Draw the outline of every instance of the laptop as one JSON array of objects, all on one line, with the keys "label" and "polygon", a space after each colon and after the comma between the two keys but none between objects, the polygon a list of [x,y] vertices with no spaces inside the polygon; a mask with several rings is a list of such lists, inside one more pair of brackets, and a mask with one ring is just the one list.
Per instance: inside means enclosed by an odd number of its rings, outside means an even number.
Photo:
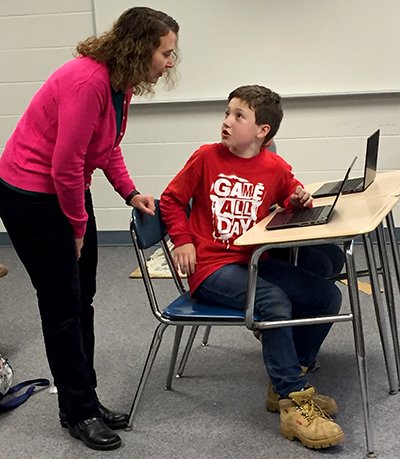
[{"label": "laptop", "polygon": [[308,208],[301,208],[293,210],[284,210],[277,213],[266,226],[267,230],[281,229],[288,228],[327,224],[332,216],[335,207],[342,192],[342,190],[347,181],[351,170],[357,158],[357,155],[353,160],[345,175],[335,199],[332,205],[319,206]]},{"label": "laptop", "polygon": [[[367,140],[366,154],[365,159],[364,176],[348,180],[343,190],[343,194],[359,192],[366,190],[375,179],[377,167],[377,162],[380,130],[378,129],[375,133],[370,136]],[[336,195],[342,181],[337,181],[326,183],[311,195],[315,198]]]}]

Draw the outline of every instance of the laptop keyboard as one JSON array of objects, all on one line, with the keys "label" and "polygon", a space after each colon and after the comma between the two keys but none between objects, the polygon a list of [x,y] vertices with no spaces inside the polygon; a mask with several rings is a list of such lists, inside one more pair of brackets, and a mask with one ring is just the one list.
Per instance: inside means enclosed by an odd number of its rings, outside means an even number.
[{"label": "laptop keyboard", "polygon": [[319,216],[321,212],[323,207],[314,207],[316,208],[311,208],[294,210],[292,215],[288,221],[286,222],[289,223],[295,223],[305,221],[311,221],[316,220]]}]

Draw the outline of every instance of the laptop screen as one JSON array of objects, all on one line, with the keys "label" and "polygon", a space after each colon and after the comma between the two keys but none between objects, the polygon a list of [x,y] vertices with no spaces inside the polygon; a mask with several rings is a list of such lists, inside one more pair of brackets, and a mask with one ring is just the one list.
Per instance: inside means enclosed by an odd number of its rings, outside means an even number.
[{"label": "laptop screen", "polygon": [[379,129],[368,138],[367,145],[366,161],[365,165],[364,180],[364,190],[374,181],[376,175],[377,163],[377,157],[378,153],[379,141],[380,130]]},{"label": "laptop screen", "polygon": [[348,169],[344,178],[342,182],[341,183],[340,188],[330,209],[329,213],[327,217],[327,221],[329,221],[332,213],[339,198],[342,193],[344,187],[348,179],[352,168],[357,159],[357,157],[356,155]]}]

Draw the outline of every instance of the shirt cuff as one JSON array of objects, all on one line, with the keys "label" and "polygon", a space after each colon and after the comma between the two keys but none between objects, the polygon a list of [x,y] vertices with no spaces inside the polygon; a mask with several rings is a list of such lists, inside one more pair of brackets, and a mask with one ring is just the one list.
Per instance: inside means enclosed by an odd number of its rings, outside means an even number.
[{"label": "shirt cuff", "polygon": [[131,192],[127,197],[125,201],[126,205],[128,205],[129,207],[131,199],[138,194],[139,194],[141,193],[137,190],[135,190]]}]

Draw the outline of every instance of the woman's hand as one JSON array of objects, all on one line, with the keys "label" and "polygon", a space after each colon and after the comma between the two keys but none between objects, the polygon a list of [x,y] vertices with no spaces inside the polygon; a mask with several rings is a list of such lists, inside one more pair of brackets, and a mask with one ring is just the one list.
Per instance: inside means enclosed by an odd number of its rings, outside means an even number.
[{"label": "woman's hand", "polygon": [[196,263],[196,251],[195,247],[193,243],[187,243],[175,248],[174,249],[174,263],[175,269],[185,275],[189,275],[195,273]]},{"label": "woman's hand", "polygon": [[147,195],[137,194],[130,200],[130,205],[147,214],[151,215],[155,215],[155,209],[154,196],[150,195]]},{"label": "woman's hand", "polygon": [[75,244],[78,261],[80,259],[81,255],[81,250],[83,246],[83,242],[84,238],[83,237],[79,238],[75,238]]},{"label": "woman's hand", "polygon": [[313,201],[311,194],[300,186],[297,186],[294,192],[290,197],[290,200],[291,204],[297,207],[310,207]]}]

